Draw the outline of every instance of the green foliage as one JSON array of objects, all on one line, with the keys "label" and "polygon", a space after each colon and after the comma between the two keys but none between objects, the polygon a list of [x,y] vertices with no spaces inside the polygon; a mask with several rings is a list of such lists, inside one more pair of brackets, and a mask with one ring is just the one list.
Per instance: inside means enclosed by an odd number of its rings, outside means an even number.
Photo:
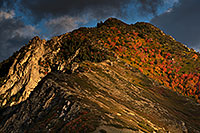
[{"label": "green foliage", "polygon": [[67,60],[74,55],[77,50],[80,49],[79,53],[74,60],[76,62],[81,62],[87,60],[93,62],[100,62],[106,59],[108,54],[107,52],[99,49],[100,48],[92,44],[92,43],[85,35],[85,38],[81,38],[80,36],[81,34],[79,36],[75,33],[72,33],[64,40],[63,41],[62,53],[64,57],[65,60]]}]

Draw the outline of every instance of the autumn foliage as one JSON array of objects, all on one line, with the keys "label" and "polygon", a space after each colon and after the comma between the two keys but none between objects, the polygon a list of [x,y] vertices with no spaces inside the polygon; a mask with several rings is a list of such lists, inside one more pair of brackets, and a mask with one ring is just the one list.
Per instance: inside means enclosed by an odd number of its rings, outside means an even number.
[{"label": "autumn foliage", "polygon": [[[169,36],[165,34],[157,28],[150,24],[142,23],[138,23],[134,25],[129,25],[122,23],[117,20],[113,19],[114,20],[109,20],[95,28],[83,28],[73,32],[69,34],[67,40],[74,40],[74,38],[80,40],[89,40],[85,43],[91,43],[99,47],[103,48],[103,50],[112,52],[113,53],[131,66],[136,68],[142,73],[146,75],[150,78],[158,82],[159,84],[164,86],[183,95],[195,98],[197,102],[199,102],[200,96],[200,62],[199,53],[198,53],[191,49],[191,50],[182,44],[176,41]],[[87,58],[85,59],[92,59],[97,55],[99,61],[106,58],[103,52],[92,50],[91,53],[86,52]],[[103,56],[100,60],[98,56]]]}]

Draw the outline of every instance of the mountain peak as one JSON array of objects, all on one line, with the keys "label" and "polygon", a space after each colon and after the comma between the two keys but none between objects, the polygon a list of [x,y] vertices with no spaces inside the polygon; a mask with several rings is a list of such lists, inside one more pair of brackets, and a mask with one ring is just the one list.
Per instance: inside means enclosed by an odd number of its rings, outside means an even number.
[{"label": "mountain peak", "polygon": [[23,47],[11,57],[0,64],[0,132],[196,132],[200,131],[200,105],[200,56],[197,52],[188,50],[188,48],[170,37],[154,26],[148,23],[139,22],[133,25],[129,25],[115,18],[109,18],[103,23],[98,24],[95,28],[81,28],[57,37],[54,37],[48,41],[42,40],[37,36],[30,40],[29,44]]},{"label": "mountain peak", "polygon": [[98,27],[102,26],[103,25],[111,27],[111,26],[115,26],[119,27],[122,26],[126,26],[127,24],[120,20],[119,19],[110,17],[111,18],[107,18],[109,19],[105,20],[104,24],[103,22],[98,23],[97,26]]},{"label": "mountain peak", "polygon": [[110,17],[111,18],[109,18],[104,22],[105,24],[109,23],[118,24],[116,23],[121,23],[126,24],[120,20],[119,19]]},{"label": "mountain peak", "polygon": [[39,36],[36,36],[32,38],[29,42],[29,44],[36,43],[40,42],[41,40]]}]

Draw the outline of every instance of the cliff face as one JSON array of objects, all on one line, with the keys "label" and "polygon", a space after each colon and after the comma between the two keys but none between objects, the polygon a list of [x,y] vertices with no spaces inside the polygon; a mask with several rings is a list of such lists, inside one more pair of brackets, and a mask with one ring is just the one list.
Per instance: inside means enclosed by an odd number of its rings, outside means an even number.
[{"label": "cliff face", "polygon": [[[42,40],[38,37],[33,38],[29,43],[7,60],[0,64],[1,75],[0,102],[1,107],[0,112],[0,132],[46,132],[50,131],[55,132],[160,132],[200,132],[200,115],[198,112],[200,108],[198,103],[200,98],[200,64],[199,54],[180,43],[175,41],[171,36],[165,35],[162,31],[150,24],[146,23],[137,23],[134,25],[128,25],[116,19],[111,18],[102,23],[98,24],[96,28],[81,28],[72,32],[53,38],[48,41]],[[5,73],[1,71],[5,69]]]},{"label": "cliff face", "polygon": [[52,68],[51,66],[47,64],[44,66],[42,62],[48,59],[53,64],[57,65],[56,69],[61,70],[64,68],[65,63],[64,61],[61,63],[57,61],[55,61],[57,57],[60,50],[61,45],[60,40],[63,36],[59,36],[61,37],[56,37],[49,42],[42,40],[38,37],[36,37],[31,40],[30,40],[29,44],[22,49],[17,53],[15,58],[13,64],[10,66],[9,71],[3,84],[0,89],[0,94],[3,100],[2,101],[2,106],[8,105],[11,106],[15,104],[19,103],[27,99],[29,96],[31,92],[36,87],[38,83],[47,73],[51,72]]}]

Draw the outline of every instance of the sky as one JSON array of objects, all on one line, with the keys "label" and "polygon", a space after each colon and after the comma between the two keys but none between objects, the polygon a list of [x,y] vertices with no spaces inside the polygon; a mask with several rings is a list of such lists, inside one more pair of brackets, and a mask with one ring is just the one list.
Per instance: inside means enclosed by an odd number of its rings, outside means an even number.
[{"label": "sky", "polygon": [[110,17],[115,17],[129,24],[133,24],[137,22],[149,22],[161,29],[166,33],[172,35],[177,40],[196,50],[200,49],[199,41],[200,43],[200,7],[200,0],[0,0],[0,61],[6,59],[23,46],[28,43],[29,40],[35,36],[39,36],[40,38],[48,40],[52,37],[71,31],[80,27],[95,27],[97,22],[105,20]]}]

